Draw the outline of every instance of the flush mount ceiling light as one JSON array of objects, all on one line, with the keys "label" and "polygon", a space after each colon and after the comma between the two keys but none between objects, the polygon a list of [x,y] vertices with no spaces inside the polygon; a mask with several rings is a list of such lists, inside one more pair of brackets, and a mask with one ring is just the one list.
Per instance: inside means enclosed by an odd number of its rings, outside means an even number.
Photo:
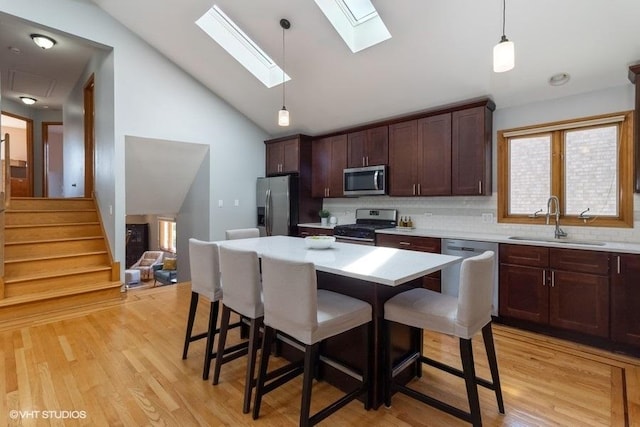
[{"label": "flush mount ceiling light", "polygon": [[36,103],[38,101],[34,98],[25,96],[20,96],[21,101],[25,104],[28,105],[32,105]]},{"label": "flush mount ceiling light", "polygon": [[493,47],[493,70],[497,73],[509,71],[514,68],[515,62],[514,42],[508,40],[505,34],[505,26],[506,0],[503,0],[502,35],[498,44]]},{"label": "flush mount ceiling light", "polygon": [[570,75],[567,73],[562,72],[564,73],[559,73],[555,74],[549,78],[548,83],[553,86],[560,86],[566,84],[570,79]]},{"label": "flush mount ceiling light", "polygon": [[285,106],[285,84],[286,86],[285,75],[285,30],[289,29],[291,25],[287,19],[280,19],[280,25],[282,28],[282,50],[283,54],[282,69],[283,76],[282,89],[282,96],[283,104],[282,108],[278,113],[278,125],[284,127],[289,126],[290,122],[289,113]]},{"label": "flush mount ceiling light", "polygon": [[35,44],[41,48],[46,50],[52,48],[57,42],[53,39],[47,36],[39,34],[31,34],[30,38],[31,37]]}]

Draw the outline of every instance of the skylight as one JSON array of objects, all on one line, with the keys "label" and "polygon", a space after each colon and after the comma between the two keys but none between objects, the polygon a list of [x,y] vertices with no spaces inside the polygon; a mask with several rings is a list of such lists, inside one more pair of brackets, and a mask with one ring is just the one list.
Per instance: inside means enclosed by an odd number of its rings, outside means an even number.
[{"label": "skylight", "polygon": [[316,3],[340,35],[351,50],[354,53],[372,46],[390,38],[391,35],[370,0],[315,0]]},{"label": "skylight", "polygon": [[[196,21],[196,24],[268,88],[281,84],[283,81],[283,70],[249,37],[216,5],[215,5]],[[290,77],[285,74],[285,81],[289,81]]]}]

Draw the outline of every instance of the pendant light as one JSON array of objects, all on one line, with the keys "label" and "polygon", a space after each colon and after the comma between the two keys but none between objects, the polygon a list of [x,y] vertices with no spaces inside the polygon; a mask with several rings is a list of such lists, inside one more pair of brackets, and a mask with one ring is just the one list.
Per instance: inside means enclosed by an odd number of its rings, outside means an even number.
[{"label": "pendant light", "polygon": [[287,19],[280,19],[280,25],[282,28],[282,49],[283,55],[282,70],[283,74],[282,89],[282,98],[283,104],[282,108],[278,113],[278,125],[284,127],[289,126],[290,122],[289,116],[289,112],[285,106],[285,30],[289,29],[291,24]]},{"label": "pendant light", "polygon": [[497,73],[509,71],[514,68],[515,60],[514,43],[508,40],[505,34],[505,22],[506,0],[503,0],[502,36],[498,44],[493,47],[493,70]]}]

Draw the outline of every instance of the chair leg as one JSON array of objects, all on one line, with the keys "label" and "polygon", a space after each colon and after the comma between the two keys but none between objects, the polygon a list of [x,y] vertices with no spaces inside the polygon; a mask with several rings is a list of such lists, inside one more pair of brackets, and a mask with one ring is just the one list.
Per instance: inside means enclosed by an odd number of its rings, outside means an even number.
[{"label": "chair leg", "polygon": [[222,360],[224,356],[224,351],[225,347],[231,311],[229,307],[225,306],[223,302],[223,306],[221,318],[221,325],[219,334],[218,339],[218,344],[216,354],[214,372],[213,381],[213,385],[217,385],[219,381],[219,377],[222,364]]},{"label": "chair leg", "polygon": [[216,302],[211,302],[210,306],[209,327],[208,326],[206,345],[204,358],[203,377],[202,375],[203,380],[207,380],[209,376],[211,362],[213,354],[214,341],[215,337],[219,306],[219,301],[214,301]]},{"label": "chair leg", "polygon": [[494,344],[491,324],[490,322],[482,328],[482,332],[491,374],[499,411],[502,415],[505,413],[503,400],[500,381]]},{"label": "chair leg", "polygon": [[188,319],[187,323],[185,339],[183,350],[182,358],[184,361],[187,357],[190,342],[196,313],[197,306],[198,304],[199,294],[195,292],[192,292],[191,295],[190,307],[188,315]]},{"label": "chair leg", "polygon": [[384,392],[384,405],[389,408],[391,405],[391,393],[393,377],[393,363],[391,355],[391,339],[390,335],[391,322],[387,320],[383,320],[383,324],[384,354],[385,371]]},{"label": "chair leg", "polygon": [[319,347],[319,343],[305,346],[304,364],[303,385],[301,400],[300,421],[299,425],[302,427],[310,427],[311,394],[314,376],[314,366],[318,353]]},{"label": "chair leg", "polygon": [[371,406],[371,395],[370,388],[371,380],[372,364],[373,358],[367,356],[374,351],[371,346],[373,341],[372,338],[374,330],[373,322],[371,322],[366,326],[365,337],[365,349],[367,349],[367,352],[365,356],[365,362],[363,371],[362,376],[362,386],[365,390],[364,397],[364,407],[366,411],[370,410]]},{"label": "chair leg", "polygon": [[245,386],[243,408],[243,413],[249,413],[250,409],[251,396],[254,385],[255,377],[255,363],[259,342],[259,329],[261,321],[261,317],[260,319],[251,319],[249,331],[249,342],[247,366],[245,382]]},{"label": "chair leg", "polygon": [[460,338],[460,352],[464,376],[467,392],[471,418],[471,422],[474,427],[480,427],[482,424],[478,393],[476,379],[471,339],[466,339]]},{"label": "chair leg", "polygon": [[256,392],[252,416],[254,420],[258,419],[262,399],[264,392],[264,388],[266,380],[269,358],[271,351],[271,347],[275,330],[270,327],[265,325],[264,330],[261,351],[260,365],[257,377],[256,386]]}]

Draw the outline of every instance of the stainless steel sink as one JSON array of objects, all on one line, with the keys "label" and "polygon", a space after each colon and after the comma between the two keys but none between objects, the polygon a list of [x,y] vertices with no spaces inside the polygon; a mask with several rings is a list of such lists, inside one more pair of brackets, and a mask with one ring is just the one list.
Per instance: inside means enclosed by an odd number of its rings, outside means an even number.
[{"label": "stainless steel sink", "polygon": [[588,241],[568,239],[542,238],[531,237],[519,236],[511,236],[507,239],[514,240],[538,242],[560,243],[577,245],[598,246],[604,246],[605,244],[604,242]]}]

